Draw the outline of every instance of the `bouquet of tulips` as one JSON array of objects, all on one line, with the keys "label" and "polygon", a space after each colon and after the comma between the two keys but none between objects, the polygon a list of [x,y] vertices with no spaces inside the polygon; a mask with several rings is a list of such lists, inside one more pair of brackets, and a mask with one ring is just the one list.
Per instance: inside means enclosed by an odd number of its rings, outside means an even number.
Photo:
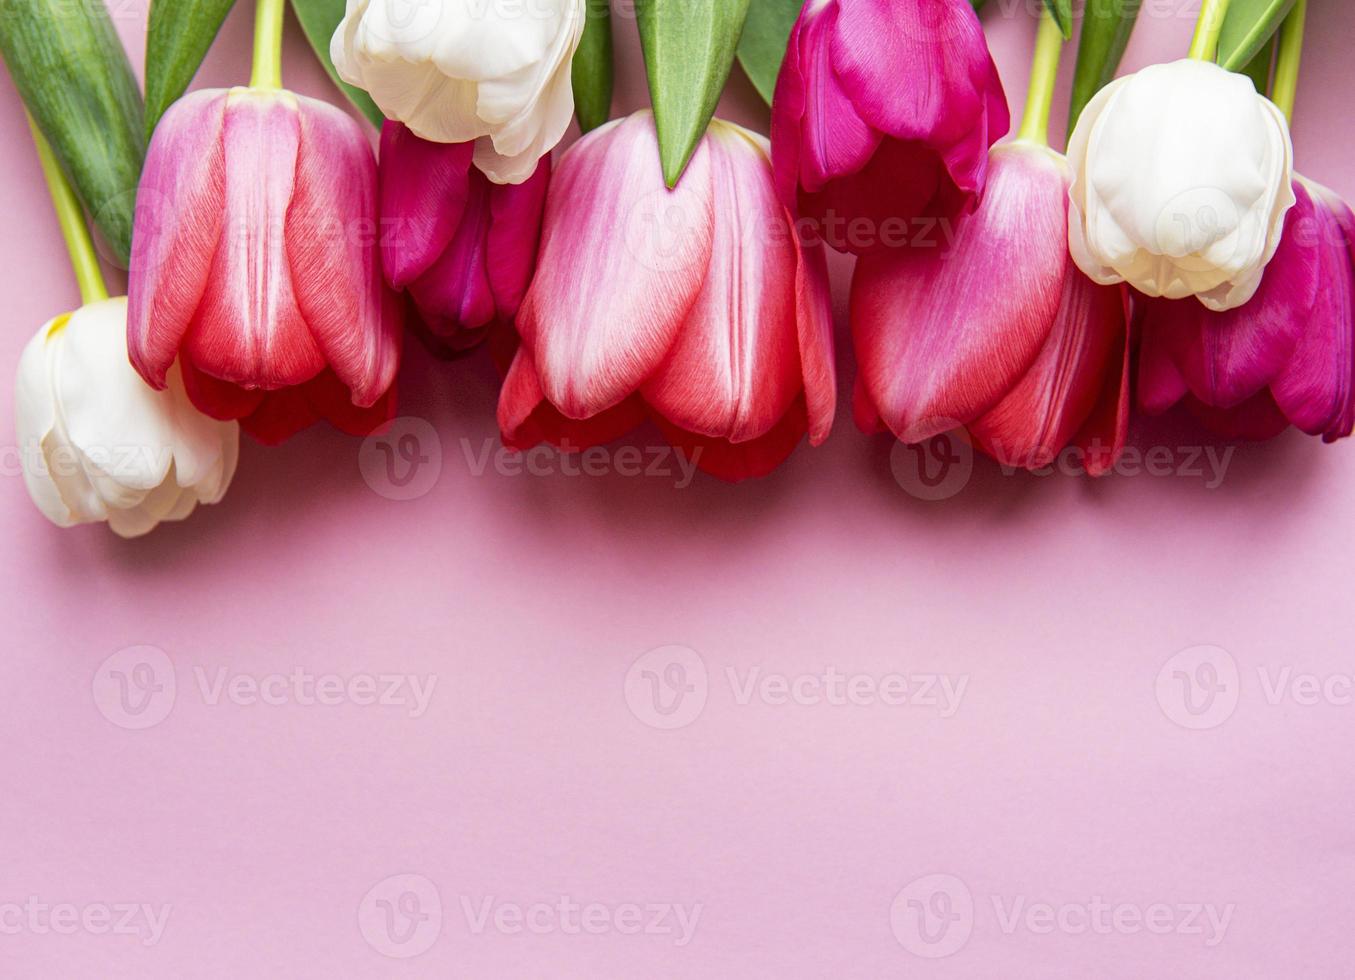
[{"label": "bouquet of tulips", "polygon": [[[233,0],[152,0],[144,97],[100,3],[18,0],[0,26],[0,48],[34,121],[34,135],[85,305],[44,325],[22,355],[16,387],[19,435],[32,499],[58,525],[105,521],[120,535],[138,535],[224,496],[237,463],[239,431],[272,445],[321,420],[363,436],[393,419],[404,326],[440,355],[460,355],[493,336],[505,371],[497,418],[505,445],[588,449],[650,421],[702,470],[728,481],[767,475],[807,439],[818,446],[833,427],[837,389],[826,251],[853,255],[849,329],[859,369],[852,406],[859,427],[913,443],[956,430],[1001,463],[1037,469],[1073,446],[1094,476],[1109,472],[1124,447],[1132,404],[1151,414],[1182,404],[1222,437],[1270,438],[1291,425],[1332,442],[1355,428],[1355,214],[1336,194],[1296,173],[1288,125],[1295,102],[1307,0],[1204,1],[1187,57],[1115,77],[1140,5],[1134,0],[1088,0],[1083,15],[1066,153],[1048,140],[1061,49],[1074,33],[1069,0],[1043,3],[1027,95],[1016,132],[983,32],[979,0],[633,0],[653,108],[611,120],[613,25],[606,0],[290,0],[318,55],[360,113],[292,93],[282,85],[283,0],[257,0],[254,64],[247,86],[185,93]],[[771,105],[767,135],[713,117],[736,61]],[[128,297],[110,300],[93,248],[89,220],[128,268]],[[574,119],[584,135],[552,160]]]}]

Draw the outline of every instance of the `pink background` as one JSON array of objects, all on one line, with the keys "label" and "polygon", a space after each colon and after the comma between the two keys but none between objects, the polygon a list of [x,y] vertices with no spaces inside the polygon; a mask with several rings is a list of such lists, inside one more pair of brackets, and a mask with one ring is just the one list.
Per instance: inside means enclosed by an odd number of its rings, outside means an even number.
[{"label": "pink background", "polygon": [[[1237,449],[1219,486],[1198,475],[1010,476],[982,459],[958,494],[937,503],[914,499],[891,475],[891,443],[855,432],[845,402],[855,368],[842,345],[843,406],[833,439],[761,482],[731,487],[703,478],[680,490],[671,478],[483,473],[468,463],[494,436],[495,373],[485,356],[441,364],[412,344],[402,376],[403,413],[431,422],[420,498],[389,500],[363,478],[359,442],[319,427],[274,450],[248,445],[228,500],[135,544],[97,527],[58,532],[29,505],[8,436],[0,488],[7,636],[0,674],[0,975],[11,977],[741,976],[1222,978],[1350,975],[1355,869],[1349,690],[1354,456],[1296,435]],[[0,359],[10,372],[31,333],[78,299],[8,77],[0,79],[0,207],[9,314]],[[1295,140],[1302,172],[1355,196],[1348,45],[1355,7],[1314,3]],[[751,669],[783,676],[941,674],[967,685],[952,715],[926,704],[833,704],[741,695]],[[1018,110],[1035,22],[1024,5],[1001,1],[984,20]],[[1191,4],[1146,4],[1127,67],[1177,57],[1186,47]],[[245,79],[251,10],[240,4],[198,81],[217,86]],[[636,659],[668,644],[692,649],[680,663],[699,690],[668,717],[647,708],[667,652]],[[363,702],[362,679],[390,673],[436,679],[428,710]],[[1202,437],[1185,419],[1136,425],[1134,441],[1183,468]],[[625,904],[701,906],[695,933],[634,931]],[[644,104],[642,73],[630,20],[620,18],[620,112]],[[302,92],[335,97],[292,23],[286,76]],[[359,678],[336,705],[312,704],[268,676]],[[1202,645],[1222,688],[1189,715],[1175,668],[1208,682],[1186,650]],[[530,907],[562,898],[595,908],[590,935]],[[116,23],[140,62],[145,0],[116,0]],[[125,902],[169,911],[161,934],[139,913],[112,935],[98,917]],[[213,691],[218,672],[266,685],[280,705]],[[116,683],[139,658],[158,688],[121,703]],[[762,129],[766,115],[739,77],[727,112]],[[1221,938],[1186,921],[1189,904],[1233,910]],[[1092,900],[1123,907],[1101,930],[1077,928]],[[70,906],[86,920],[55,930],[33,903]],[[1271,694],[1265,684],[1302,675],[1332,684]],[[834,267],[840,332],[849,268]],[[511,932],[514,907],[535,917],[537,928]],[[917,922],[909,897],[948,917]],[[508,911],[477,929],[483,904]],[[1131,927],[1154,916],[1164,935]],[[660,445],[647,429],[628,444]],[[6,398],[0,432],[14,431]]]}]

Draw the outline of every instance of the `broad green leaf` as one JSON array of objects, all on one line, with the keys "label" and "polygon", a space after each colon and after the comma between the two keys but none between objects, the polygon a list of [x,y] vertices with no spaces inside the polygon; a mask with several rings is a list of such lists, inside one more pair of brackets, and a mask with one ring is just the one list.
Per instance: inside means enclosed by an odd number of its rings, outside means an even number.
[{"label": "broad green leaf", "polygon": [[1272,66],[1274,61],[1278,35],[1267,42],[1242,72],[1251,78],[1258,93],[1264,95],[1269,94]]},{"label": "broad green leaf", "polygon": [[130,254],[135,197],[145,154],[144,111],[141,95],[130,64],[103,2],[73,2],[69,0],[6,0],[0,15],[0,49],[19,93],[47,140],[80,199],[115,254],[125,266]]},{"label": "broad green leaf", "polygon": [[669,187],[675,187],[705,132],[728,78],[747,13],[749,0],[635,0],[635,11],[641,39],[658,134],[663,173]]},{"label": "broad green leaf", "polygon": [[572,82],[576,112],[582,131],[587,132],[603,124],[610,118],[614,85],[614,63],[613,42],[609,0],[587,0],[587,18],[580,44],[572,63]]},{"label": "broad green leaf", "polygon": [[1071,37],[1073,20],[1072,19],[1071,0],[1045,0],[1045,5],[1053,17],[1065,40]]},{"label": "broad green leaf", "polygon": [[1132,33],[1143,0],[1087,0],[1085,9],[1073,84],[1069,124],[1070,135],[1087,103],[1107,84],[1114,78]]},{"label": "broad green leaf", "polygon": [[737,57],[744,71],[767,103],[771,104],[777,80],[785,55],[790,34],[803,6],[804,0],[751,0],[743,33],[737,49]]},{"label": "broad green leaf", "polygon": [[1229,71],[1243,71],[1273,36],[1295,4],[1295,0],[1231,0],[1219,39],[1218,62]]},{"label": "broad green leaf", "polygon": [[166,109],[183,94],[194,77],[228,13],[234,4],[234,0],[151,0],[145,62],[146,84],[146,133],[148,140]]},{"label": "broad green leaf", "polygon": [[971,4],[976,12],[981,10],[987,0],[971,0]]},{"label": "broad green leaf", "polygon": [[331,59],[330,52],[331,40],[345,13],[345,0],[291,0],[293,9],[308,39],[325,69],[335,83],[358,109],[379,129],[385,121],[385,117],[366,92],[340,80]]}]

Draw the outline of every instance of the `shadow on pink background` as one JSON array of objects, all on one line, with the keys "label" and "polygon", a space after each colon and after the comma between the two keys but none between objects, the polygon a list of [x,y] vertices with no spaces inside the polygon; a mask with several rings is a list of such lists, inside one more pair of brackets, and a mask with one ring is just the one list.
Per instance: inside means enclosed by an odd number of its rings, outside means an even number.
[{"label": "shadow on pink background", "polygon": [[[1010,475],[983,459],[948,499],[928,503],[907,492],[909,457],[853,429],[845,400],[854,372],[842,314],[850,266],[834,265],[844,400],[833,439],[761,482],[730,487],[702,477],[625,475],[628,457],[611,453],[606,476],[531,475],[496,453],[496,374],[485,355],[446,365],[409,344],[401,409],[423,433],[417,483],[395,487],[358,441],[319,427],[272,451],[249,444],[228,500],[141,542],[123,543],[101,528],[56,531],[27,502],[10,440],[0,488],[8,643],[0,663],[0,977],[647,977],[1230,978],[1350,976],[1355,865],[1352,795],[1352,453],[1291,434],[1265,446],[1211,444],[1184,419],[1138,423],[1134,443],[1166,463],[1114,479]],[[28,336],[77,297],[9,78],[0,97],[4,269],[11,299],[1,359],[10,373]],[[1295,137],[1301,170],[1355,196],[1347,44],[1355,7],[1314,4]],[[1024,5],[1000,2],[984,18],[1018,112],[1035,23]],[[1183,54],[1195,4],[1147,4],[1127,68]],[[198,82],[229,85],[246,78],[251,11],[244,3],[231,17]],[[621,112],[645,104],[642,68],[630,20],[619,16]],[[291,23],[286,74],[294,88],[338,100]],[[767,112],[738,78],[725,111],[764,130]],[[110,4],[139,62],[146,3]],[[625,444],[649,452],[658,433],[643,430]],[[12,407],[4,399],[0,432],[13,433]]]}]

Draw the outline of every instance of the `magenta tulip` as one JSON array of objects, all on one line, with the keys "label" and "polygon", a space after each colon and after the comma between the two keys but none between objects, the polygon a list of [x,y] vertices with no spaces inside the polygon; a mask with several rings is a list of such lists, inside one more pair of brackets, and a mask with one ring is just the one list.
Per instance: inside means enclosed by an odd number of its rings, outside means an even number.
[{"label": "magenta tulip", "polygon": [[817,446],[829,434],[835,406],[830,307],[823,248],[797,243],[789,215],[776,198],[766,140],[742,128],[716,119],[675,191],[664,188],[653,117],[647,110],[589,133],[562,157],[550,188],[537,271],[517,318],[522,342],[506,378],[498,415],[506,444],[523,449],[544,440],[577,450],[614,439],[650,416],[672,443],[706,471],[729,480],[765,474],[784,460],[806,433]]},{"label": "magenta tulip", "polygon": [[965,426],[975,443],[1002,463],[1034,469],[1048,465],[1070,443],[1083,454],[1086,470],[1096,476],[1110,469],[1122,448],[1128,419],[1127,287],[1095,285],[1071,262],[1066,229],[1070,173],[1065,159],[1047,148],[1018,142],[993,149],[988,187],[975,213],[959,223],[953,243],[877,254],[859,259],[852,286],[851,317],[860,374],[855,400],[858,424],[868,433],[887,429],[906,442],[917,442]]},{"label": "magenta tulip", "polygon": [[376,168],[372,151],[357,122],[333,106],[285,91],[237,88],[194,92],[173,105],[156,129],[140,186],[129,285],[129,356],[149,384],[163,390],[171,365],[179,359],[188,396],[199,409],[218,419],[239,419],[242,427],[261,441],[275,444],[322,418],[356,435],[370,432],[392,416],[401,327],[398,306],[382,281],[377,243]]},{"label": "magenta tulip", "polygon": [[1355,362],[1355,271],[1352,261],[1355,219],[1349,206],[1331,191],[1301,178],[1294,182],[1296,204],[1288,214],[1279,246],[1253,298],[1243,306],[1217,313],[1191,301],[1151,300],[1145,309],[1138,389],[1139,402],[1145,411],[1156,414],[1183,400],[1209,428],[1229,438],[1266,439],[1292,426],[1330,442],[1350,435],[1355,425],[1355,394],[1351,385]]},{"label": "magenta tulip", "polygon": [[383,266],[390,286],[410,293],[434,348],[454,352],[476,345],[496,322],[512,324],[532,276],[551,167],[549,156],[543,157],[533,175],[520,185],[493,184],[473,164],[474,143],[434,143],[420,139],[401,123],[386,122],[381,136],[380,197],[383,231]]},{"label": "magenta tulip", "polygon": [[990,146],[1007,133],[1010,121],[1004,92],[979,23],[968,0],[810,0],[794,26],[773,102],[772,143],[778,190],[785,204],[816,227],[820,236],[834,249],[862,254],[910,243],[917,218],[950,219],[969,208],[984,186]]}]

